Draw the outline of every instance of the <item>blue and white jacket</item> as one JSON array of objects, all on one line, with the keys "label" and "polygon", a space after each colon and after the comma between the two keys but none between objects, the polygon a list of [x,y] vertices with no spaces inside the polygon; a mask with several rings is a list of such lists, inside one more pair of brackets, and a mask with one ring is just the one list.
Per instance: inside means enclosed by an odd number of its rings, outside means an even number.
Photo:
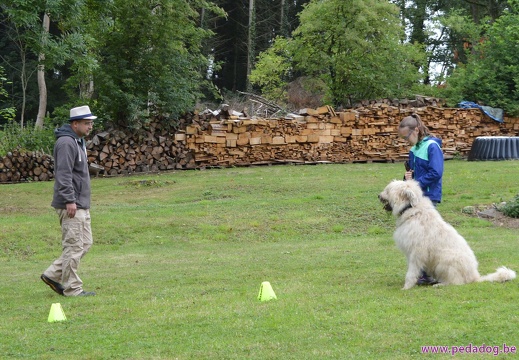
[{"label": "blue and white jacket", "polygon": [[409,163],[411,168],[414,172],[414,178],[420,185],[425,195],[433,201],[441,202],[442,194],[442,180],[444,165],[444,159],[441,147],[442,143],[440,139],[432,136],[426,136],[419,142],[410,149],[409,158]]}]

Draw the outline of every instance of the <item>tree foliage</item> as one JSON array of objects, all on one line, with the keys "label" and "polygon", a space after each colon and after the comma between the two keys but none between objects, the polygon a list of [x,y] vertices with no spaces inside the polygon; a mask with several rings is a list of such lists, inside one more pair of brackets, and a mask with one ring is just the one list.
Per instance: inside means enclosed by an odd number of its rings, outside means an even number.
[{"label": "tree foliage", "polygon": [[[0,56],[3,62],[8,67],[10,74],[9,78],[13,81],[15,89],[19,89],[21,96],[13,96],[16,105],[20,108],[21,126],[24,126],[25,107],[38,108],[34,104],[26,106],[28,101],[39,102],[46,99],[35,100],[38,89],[30,84],[31,78],[37,68],[50,70],[46,75],[52,75],[56,70],[63,66],[75,56],[74,50],[82,38],[82,33],[76,31],[76,25],[80,23],[84,2],[75,0],[48,1],[36,0],[6,0],[2,2],[0,16],[2,27],[5,31],[1,39],[5,46],[5,50],[0,52]],[[49,32],[43,30],[43,18],[51,18],[52,24]]]},{"label": "tree foliage", "polygon": [[[311,87],[311,95],[330,104],[347,106],[357,101],[382,97],[398,97],[417,93],[447,96],[451,104],[463,99],[501,107],[509,114],[517,114],[517,62],[512,54],[517,54],[517,0],[260,0],[161,0],[153,2],[142,0],[4,0],[0,5],[0,64],[5,70],[7,97],[0,98],[0,108],[16,108],[16,121],[23,125],[24,117],[35,120],[38,107],[38,90],[35,74],[38,65],[44,65],[48,96],[46,125],[52,126],[66,119],[69,107],[87,103],[104,120],[116,126],[133,126],[155,114],[165,121],[195,107],[197,102],[216,88],[223,92],[247,89],[248,80],[268,98],[283,103],[288,101],[287,90]],[[51,21],[48,36],[42,35],[42,21],[46,13]],[[438,82],[447,83],[446,90],[435,86]],[[251,61],[254,69],[248,78]],[[439,67],[441,76],[434,75]]]},{"label": "tree foliage", "polygon": [[480,26],[482,35],[479,41],[471,43],[467,48],[467,63],[458,66],[448,81],[448,95],[453,105],[462,100],[476,101],[488,106],[502,108],[510,115],[519,116],[519,59],[517,55],[519,51],[519,0],[509,1],[510,8],[494,22]]},{"label": "tree foliage", "polygon": [[293,70],[293,65],[291,62],[292,52],[290,48],[292,44],[287,38],[279,37],[275,39],[272,47],[266,51],[262,52],[258,57],[258,61],[256,63],[256,67],[252,72],[250,76],[250,82],[260,87],[264,96],[279,103],[286,103],[286,86],[291,77],[290,75]]},{"label": "tree foliage", "polygon": [[[372,0],[363,1],[359,0],[322,0],[309,2],[300,14],[300,26],[293,32],[290,40],[275,40],[289,42],[286,46],[275,45],[267,54],[260,57],[252,77],[257,85],[262,85],[261,79],[272,78],[269,85],[282,84],[280,75],[289,73],[305,75],[320,79],[328,86],[328,102],[337,105],[347,105],[357,101],[370,98],[399,96],[408,92],[413,83],[417,82],[420,77],[417,68],[423,60],[423,55],[417,47],[403,43],[404,34],[398,16],[398,8],[386,1]],[[269,66],[268,62],[282,62],[282,58],[291,62],[292,66],[291,70]],[[281,54],[278,50],[284,47],[288,53]]]},{"label": "tree foliage", "polygon": [[[33,97],[23,95],[23,101],[34,101],[35,86],[31,86],[30,74],[34,73],[38,57],[44,60],[48,78],[61,79],[60,86],[68,92],[51,101],[50,110],[57,114],[66,113],[63,109],[79,104],[89,103],[99,115],[120,125],[126,126],[154,111],[173,116],[192,110],[204,85],[204,75],[207,71],[208,62],[202,51],[202,42],[210,36],[211,32],[200,27],[198,23],[200,9],[222,15],[221,9],[206,1],[167,0],[154,2],[143,0],[130,1],[114,0],[107,1],[91,0],[78,1],[6,0],[0,8],[1,27],[9,31],[0,36],[0,41],[10,47],[27,50],[14,57],[7,51],[0,51],[3,62],[11,64],[9,78],[18,83],[23,73]],[[44,14],[48,14],[51,21],[50,32],[42,42],[41,20]],[[17,66],[23,63],[29,67]],[[37,106],[32,105],[33,112]]]},{"label": "tree foliage", "polygon": [[[0,120],[1,118],[4,122],[7,121],[13,121],[15,117],[15,109],[12,107],[11,107],[4,106],[0,107]],[[0,66],[0,101],[2,101],[9,97],[9,93],[5,90],[5,85],[7,85],[7,78],[5,77],[4,68]]]},{"label": "tree foliage", "polygon": [[200,89],[208,63],[201,51],[201,42],[211,34],[197,26],[196,19],[199,13],[185,0],[167,0],[159,2],[114,0],[112,6],[106,10],[105,17],[110,19],[110,25],[97,36],[98,45],[97,52],[100,65],[94,76],[98,98],[98,108],[114,122],[123,125],[130,125],[154,111],[164,115],[176,116],[193,108],[200,94]]}]

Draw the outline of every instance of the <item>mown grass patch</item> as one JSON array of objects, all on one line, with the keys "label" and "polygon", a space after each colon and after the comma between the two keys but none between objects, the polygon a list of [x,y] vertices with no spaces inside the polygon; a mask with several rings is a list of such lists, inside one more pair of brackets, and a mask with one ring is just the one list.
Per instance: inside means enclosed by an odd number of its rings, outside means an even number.
[{"label": "mown grass patch", "polygon": [[[418,287],[402,292],[406,261],[393,242],[394,219],[384,212],[376,196],[390,180],[402,177],[402,164],[348,164],[311,166],[280,166],[186,171],[121,178],[93,178],[92,219],[95,244],[83,260],[80,271],[86,288],[99,294],[90,298],[66,298],[55,295],[38,277],[60,252],[60,235],[57,217],[51,208],[52,182],[0,186],[0,308],[2,312],[0,353],[7,358],[44,359],[373,359],[409,359],[422,357],[421,345],[519,345],[518,281],[502,284],[483,283],[440,288]],[[447,161],[444,182],[444,200],[437,210],[465,236],[478,258],[483,275],[504,264],[519,271],[519,254],[516,230],[497,227],[490,222],[461,213],[464,206],[497,202],[518,190],[517,162],[479,162]],[[261,281],[271,282],[278,299],[266,302],[256,300]],[[51,303],[60,302],[67,316],[67,322],[47,323]],[[471,354],[472,359],[486,358],[490,355]]]}]

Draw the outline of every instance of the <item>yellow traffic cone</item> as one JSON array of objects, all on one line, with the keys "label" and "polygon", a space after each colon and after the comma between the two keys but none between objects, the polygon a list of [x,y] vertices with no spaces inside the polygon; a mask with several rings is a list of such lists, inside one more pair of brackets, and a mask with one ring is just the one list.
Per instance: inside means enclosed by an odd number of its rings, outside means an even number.
[{"label": "yellow traffic cone", "polygon": [[261,283],[260,289],[258,297],[258,300],[263,301],[268,301],[272,299],[277,299],[277,298],[273,290],[271,284],[267,281],[265,281]]},{"label": "yellow traffic cone", "polygon": [[48,322],[65,321],[66,319],[64,312],[60,303],[53,303],[50,310],[48,320]]}]

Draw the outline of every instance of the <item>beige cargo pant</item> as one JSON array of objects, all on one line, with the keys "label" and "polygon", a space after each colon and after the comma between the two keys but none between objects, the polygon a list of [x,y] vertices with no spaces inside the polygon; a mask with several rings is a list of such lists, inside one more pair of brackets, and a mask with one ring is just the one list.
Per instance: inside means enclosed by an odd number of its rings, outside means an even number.
[{"label": "beige cargo pant", "polygon": [[79,294],[83,291],[83,282],[77,274],[81,258],[88,252],[93,242],[91,227],[91,222],[89,210],[78,209],[74,218],[69,218],[66,209],[55,209],[59,217],[62,230],[62,255],[56,260],[44,271],[44,275],[53,280],[62,284],[64,288],[64,296],[75,296]]}]

